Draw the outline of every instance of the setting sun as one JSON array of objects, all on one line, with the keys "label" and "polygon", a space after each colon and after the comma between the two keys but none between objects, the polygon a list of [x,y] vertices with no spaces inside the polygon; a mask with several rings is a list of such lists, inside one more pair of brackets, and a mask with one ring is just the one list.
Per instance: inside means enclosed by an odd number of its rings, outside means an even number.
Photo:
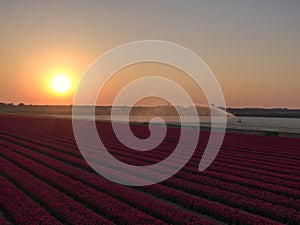
[{"label": "setting sun", "polygon": [[55,93],[60,94],[64,94],[71,90],[72,83],[70,77],[64,74],[59,74],[55,76],[52,79],[50,84],[51,88]]}]

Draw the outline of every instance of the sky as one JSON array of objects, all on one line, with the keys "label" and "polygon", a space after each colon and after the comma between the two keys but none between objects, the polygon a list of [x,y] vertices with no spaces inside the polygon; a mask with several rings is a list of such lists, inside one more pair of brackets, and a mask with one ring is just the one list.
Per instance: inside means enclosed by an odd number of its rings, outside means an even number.
[{"label": "sky", "polygon": [[[141,40],[161,40],[173,42],[186,47],[198,54],[209,66],[218,80],[223,92],[227,107],[273,107],[300,108],[300,44],[300,1],[296,0],[199,0],[189,1],[169,0],[137,1],[65,0],[42,1],[38,0],[17,1],[13,0],[0,0],[0,86],[0,102],[7,102],[33,104],[72,104],[76,86],[86,70],[95,59],[116,46],[130,42]],[[49,86],[52,76],[62,72],[73,78],[74,89],[64,95],[59,95],[50,90]],[[110,104],[124,79],[115,79],[115,85],[108,84],[101,97],[104,104]],[[149,72],[146,66],[142,71],[138,68],[134,70],[124,68],[122,77]],[[198,93],[185,77],[180,81],[197,100]],[[160,73],[170,76],[177,71],[161,68]]]}]

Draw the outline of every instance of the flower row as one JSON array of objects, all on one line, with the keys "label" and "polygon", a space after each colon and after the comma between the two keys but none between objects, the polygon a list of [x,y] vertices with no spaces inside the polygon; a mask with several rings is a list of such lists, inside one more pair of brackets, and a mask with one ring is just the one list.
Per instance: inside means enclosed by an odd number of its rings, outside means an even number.
[{"label": "flower row", "polygon": [[[170,200],[176,203],[184,206],[192,210],[196,207],[198,212],[207,214],[218,219],[224,220],[225,222],[244,223],[250,223],[254,221],[262,221],[265,223],[271,223],[275,222],[262,217],[253,215],[237,209],[224,205],[209,201],[205,199],[194,196],[187,193],[182,194],[182,192],[169,187],[166,187],[161,185],[154,185],[149,189],[142,189],[151,194],[160,195],[157,197],[160,197],[170,201]],[[232,220],[231,213],[236,215],[236,219]],[[171,198],[175,195],[180,196],[177,198]],[[196,206],[192,203],[197,203]],[[155,187],[159,186],[159,188]],[[155,190],[153,193],[153,189]]]},{"label": "flower row", "polygon": [[[18,224],[30,224],[35,225],[33,224],[57,225],[62,224],[52,216],[39,205],[17,188],[8,180],[4,177],[0,176],[0,184],[1,188],[0,197],[0,206],[5,212],[11,216],[12,221]],[[3,223],[1,223],[1,216],[0,219],[0,224],[5,224],[3,219]]]},{"label": "flower row", "polygon": [[[0,158],[0,168],[1,172],[15,183],[17,187],[23,191],[51,213],[55,215],[58,219],[64,223],[73,224],[113,224],[113,223],[104,218],[88,209],[81,204],[77,202],[63,193],[52,187],[20,168],[11,163],[4,158]],[[1,149],[1,153],[4,151]]]},{"label": "flower row", "polygon": [[[22,152],[22,147],[17,148],[12,145],[7,147],[14,147],[14,150],[28,156],[32,159],[45,164],[69,176],[67,177],[54,171],[39,165],[33,161],[12,152],[2,151],[2,154],[19,164],[31,170],[33,174],[39,175],[59,188],[70,193],[77,199],[84,202],[95,209],[99,209],[101,202],[99,197],[100,193],[90,188],[86,187],[84,192],[82,193],[83,190],[79,190],[80,186],[82,189],[82,183],[86,183],[101,192],[104,192],[131,205],[156,217],[162,219],[168,223],[177,224],[182,224],[186,223],[193,224],[214,224],[214,222],[192,213],[169,204],[137,191],[126,188],[123,186],[112,183],[94,174],[87,173],[82,170],[38,153],[25,151],[25,148]],[[124,203],[121,202],[115,203],[112,205],[117,211],[106,212],[116,219],[120,218],[126,214],[128,220],[132,223],[137,223],[141,224],[145,222],[149,224],[154,222],[158,224],[160,220],[150,220],[151,217],[145,214],[135,215],[139,212],[133,210],[131,207],[125,208],[121,208]],[[102,204],[109,202],[103,201],[101,198]],[[125,217],[122,221],[119,222],[125,223]],[[75,180],[68,178],[70,177],[75,178]],[[109,205],[104,205],[108,208]]]}]

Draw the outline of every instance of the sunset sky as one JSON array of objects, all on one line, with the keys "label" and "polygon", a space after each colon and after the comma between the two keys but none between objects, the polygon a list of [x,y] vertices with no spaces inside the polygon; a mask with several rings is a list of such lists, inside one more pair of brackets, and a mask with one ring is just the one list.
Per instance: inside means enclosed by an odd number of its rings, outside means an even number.
[{"label": "sunset sky", "polygon": [[[0,102],[7,102],[33,104],[72,104],[74,91],[79,80],[88,66],[97,58],[107,51],[119,45],[129,42],[147,39],[170,41],[185,46],[198,54],[209,66],[217,77],[223,91],[227,106],[234,107],[277,107],[300,108],[300,1],[296,0],[223,0],[206,0],[184,1],[175,0],[133,1],[107,1],[61,0],[52,1],[28,0],[24,1],[8,0],[0,0],[0,47]],[[70,77],[73,84],[73,89],[65,95],[59,95],[50,88],[51,79],[58,74],[65,74]],[[116,92],[122,82],[115,79],[116,84],[107,86],[106,91],[103,95],[103,103],[110,104],[112,93]],[[138,68],[133,71],[129,69],[123,74],[143,73],[142,69]],[[191,87],[187,79],[182,78],[183,86]],[[166,76],[172,76],[172,70],[166,70]]]}]

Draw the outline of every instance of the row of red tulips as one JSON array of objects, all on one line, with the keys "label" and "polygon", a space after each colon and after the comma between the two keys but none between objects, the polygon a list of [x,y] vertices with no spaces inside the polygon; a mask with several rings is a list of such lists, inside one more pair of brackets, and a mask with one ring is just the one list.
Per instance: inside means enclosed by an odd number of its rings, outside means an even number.
[{"label": "row of red tulips", "polygon": [[225,142],[226,146],[235,146],[237,142],[238,143],[243,143],[245,147],[245,150],[252,148],[258,150],[257,146],[262,147],[263,147],[264,151],[272,153],[275,149],[279,154],[286,155],[281,150],[281,146],[283,145],[287,147],[286,152],[288,154],[294,154],[298,156],[298,149],[299,139],[294,138],[278,137],[273,137],[269,136],[269,137],[253,135],[247,135],[235,133],[236,134],[229,134],[230,138],[226,139],[225,138]]},{"label": "row of red tulips", "polygon": [[[29,224],[36,225],[40,224],[49,225],[58,225],[62,224],[52,216],[39,205],[17,188],[8,180],[4,177],[0,176],[0,185],[1,189],[0,196],[0,207],[8,214],[13,222],[19,224]],[[8,224],[4,218],[0,217],[0,224]]]},{"label": "row of red tulips", "polygon": [[[216,178],[220,177],[224,177],[219,174],[215,177],[211,178],[202,174],[197,173],[194,168],[198,165],[191,166],[193,165],[188,165],[181,171],[176,174],[176,177],[180,177],[180,178],[195,182],[213,186],[218,187],[222,189],[238,193],[253,197],[253,198],[257,198],[277,204],[282,204],[292,208],[300,209],[300,200],[289,197],[282,196],[265,190],[259,190],[254,188],[243,186],[229,182],[222,181]],[[118,157],[126,161],[126,157],[131,159],[136,158],[143,161],[151,162],[153,163],[155,156],[154,154],[151,158],[140,155],[129,155],[122,150],[110,150],[116,155],[121,155],[125,158]],[[135,163],[135,160],[130,160],[130,163]],[[210,169],[207,171],[208,175],[211,174]],[[226,174],[229,172],[230,175],[230,171],[226,170]],[[294,194],[298,194],[297,190]],[[280,180],[280,184],[283,182]],[[286,192],[286,189],[282,190]],[[224,167],[223,170],[224,172]]]},{"label": "row of red tulips", "polygon": [[[214,164],[210,166],[209,171],[224,171],[225,167],[227,173],[234,174],[240,177],[244,177],[262,181],[270,183],[279,184],[286,187],[291,188],[300,189],[300,176],[299,171],[294,170],[288,172],[293,172],[297,175],[283,174],[278,173],[280,172],[273,172],[267,171],[260,169],[253,168],[252,165],[246,166],[242,165],[235,165],[236,160],[232,160],[226,159],[223,161],[218,160],[218,158],[214,162]],[[125,157],[136,158],[143,162],[151,160],[151,163],[155,163],[157,158],[161,158],[164,153],[154,153],[150,156],[144,156],[144,154],[139,154],[127,153],[125,148],[115,143],[111,142],[109,146],[111,152],[117,155],[125,155]],[[197,173],[197,168],[199,163],[199,159],[192,158],[185,169],[189,168],[187,171]],[[64,148],[66,153],[74,153],[73,149],[68,150],[67,148]],[[88,145],[93,148],[92,144]],[[164,156],[167,157],[167,154]],[[177,162],[174,162],[175,165]],[[95,150],[95,154],[97,153]]]},{"label": "row of red tulips", "polygon": [[[214,222],[206,219],[201,216],[192,213],[172,205],[156,199],[140,192],[123,187],[123,186],[112,183],[94,174],[87,173],[82,170],[77,168],[34,152],[20,151],[23,147],[16,147],[11,145],[17,152],[21,152],[25,155],[27,155],[38,162],[42,162],[63,173],[76,180],[73,180],[56,172],[55,170],[51,170],[41,166],[31,160],[25,158],[12,152],[2,151],[2,154],[10,159],[26,168],[31,169],[33,174],[38,174],[48,180],[55,179],[50,177],[47,178],[47,174],[50,176],[55,176],[56,186],[59,179],[61,181],[60,185],[56,187],[62,189],[70,194],[70,189],[66,190],[64,186],[66,181],[68,185],[75,183],[78,179],[81,183],[85,183],[102,192],[108,193],[110,195],[125,202],[154,216],[162,219],[168,223],[177,224],[182,224],[186,223],[191,224],[214,224]],[[71,195],[83,202],[81,195],[88,195],[85,193],[78,195],[81,193],[74,193]],[[100,203],[88,202],[89,208]],[[133,220],[138,220],[138,217],[136,218],[126,218]],[[139,217],[139,224],[144,219]],[[95,195],[91,201],[98,199]],[[89,199],[89,198],[83,199],[86,203]],[[121,216],[116,214],[115,217],[118,218]],[[116,209],[120,207],[115,204]],[[125,209],[124,213],[130,211]],[[35,167],[40,167],[37,171]],[[91,189],[87,194],[91,194]],[[126,214],[128,215],[133,216],[133,214]],[[78,190],[78,187],[74,188]],[[147,219],[147,215],[144,218]]]},{"label": "row of red tulips", "polygon": [[[296,198],[299,198],[300,194],[300,191],[292,189],[293,188],[283,186],[282,184],[284,184],[289,185],[283,180],[279,180],[277,184],[275,185],[274,185],[267,183],[266,179],[259,180],[253,179],[253,173],[241,174],[245,176],[241,177],[239,173],[237,173],[241,171],[232,171],[234,172],[236,176],[239,181],[246,181],[246,186],[250,183],[254,184],[254,187],[257,188],[256,184],[258,184],[258,188],[263,188],[264,190],[268,190],[272,191],[276,193],[282,194]],[[225,176],[225,178],[228,173],[229,175],[232,170],[220,167],[218,171],[210,171],[208,170],[203,173],[205,175],[209,175],[215,172],[217,173],[217,177],[224,179],[224,175]],[[65,147],[60,151],[75,155],[78,157],[81,157],[80,153],[74,149]],[[22,142],[20,139],[17,141],[21,141],[21,142],[31,148],[34,143],[34,138],[33,137],[31,141],[29,138],[30,143],[25,141]],[[54,144],[50,143],[46,143],[47,147],[48,145],[53,148],[57,148],[58,146]],[[188,167],[192,169],[188,172],[195,170],[195,168],[193,167]],[[235,182],[231,178],[230,182]],[[73,160],[77,161],[77,162],[74,163],[78,163],[78,161],[78,160],[74,159]],[[59,153],[55,155],[60,155],[60,153]],[[125,151],[121,150],[119,150],[123,152]],[[222,175],[218,173],[223,173]],[[47,148],[48,152],[50,151]]]},{"label": "row of red tulips", "polygon": [[[291,162],[295,162],[298,160],[292,160],[290,156],[293,155],[290,153],[283,161],[278,157],[283,155],[275,153],[269,157],[267,151],[262,154],[254,152],[252,155],[251,150],[251,146],[247,146],[245,151],[241,145],[241,151],[238,149],[235,153],[234,150],[238,146],[233,144],[232,149],[221,151],[219,156],[223,156],[217,159],[212,167],[213,170],[209,170],[204,173],[203,172],[204,176],[195,174],[195,168],[194,164],[200,163],[197,158],[200,153],[196,153],[196,157],[192,160],[190,164],[184,168],[185,169],[176,176],[181,179],[170,180],[176,183],[164,184],[171,187],[170,188],[164,187],[163,191],[170,189],[171,191],[175,187],[186,192],[188,192],[194,195],[198,192],[203,195],[203,191],[193,188],[193,185],[198,186],[198,184],[189,181],[196,181],[203,184],[208,181],[209,188],[215,188],[219,191],[231,191],[251,197],[251,193],[254,189],[255,195],[256,182],[254,186],[252,181],[257,181],[252,179],[251,180],[252,173],[261,171],[255,165],[255,156],[259,157],[258,163],[261,159],[266,160],[264,165],[269,166],[270,172],[267,177],[278,179],[278,181],[293,180],[288,176],[282,175],[278,175],[278,171],[272,171],[272,167],[277,163],[274,162],[287,162],[290,164]],[[74,142],[72,146],[72,138],[69,138],[70,133],[66,130],[61,131],[61,137],[56,133],[52,133],[48,135],[45,139],[34,137],[29,136],[33,134],[28,133],[29,137],[25,137],[22,143],[18,142],[16,134],[19,131],[14,132],[11,141],[31,148],[35,151],[40,151],[40,148],[44,148],[43,149],[42,153],[48,155],[52,157],[52,153],[57,149],[62,152],[57,155],[54,154],[55,157],[65,162],[65,161],[73,163],[75,165],[79,165],[85,169],[90,170],[86,163],[82,162],[80,155],[74,148]],[[252,196],[254,198],[260,198],[259,195],[265,201],[269,201],[273,203],[280,204],[280,200],[284,199],[282,204],[292,208],[294,205],[293,199],[289,196],[298,197],[297,191],[293,192],[298,187],[295,187],[295,183],[289,183],[289,185],[293,187],[285,187],[280,185],[280,190],[276,188],[274,189],[270,188],[275,184],[266,183],[265,179],[258,182],[260,186],[258,192],[261,194]],[[242,166],[238,168],[234,167],[235,170],[239,169],[247,174],[241,177],[237,174],[232,176],[232,171],[233,167],[226,165],[227,161],[225,160],[230,160],[234,161],[235,157],[239,158],[245,155],[236,156],[237,153],[246,154],[253,157],[252,164],[247,165],[247,159],[236,166]],[[127,149],[117,149],[121,146],[116,142],[114,142],[108,146],[116,149],[112,151],[119,156],[117,157],[123,157],[126,161],[130,160],[131,155],[123,152]],[[272,217],[281,221],[286,221],[292,223],[299,220],[299,216],[298,216],[293,213],[284,215],[279,218],[275,218],[273,210],[271,211]],[[289,167],[289,171],[284,171],[288,174],[292,169],[297,181],[298,175],[294,168]],[[62,153],[67,153],[76,157],[71,157],[66,160],[66,155]],[[159,197],[164,195],[160,193],[162,192],[152,193]],[[211,197],[203,196],[206,198],[212,199],[215,197],[219,198],[219,196],[214,195]],[[56,137],[57,142],[51,142],[51,137]],[[229,182],[231,178],[234,183],[233,186],[229,186]],[[247,189],[240,190],[238,189],[244,185],[251,187],[244,187]],[[136,157],[137,160],[143,160],[147,158],[141,157]],[[232,202],[228,203],[225,197],[225,203],[223,203],[231,206]],[[271,196],[264,197],[265,193],[270,193]],[[191,206],[186,202],[183,203],[189,206],[185,206],[191,209]],[[153,187],[151,185],[151,190],[143,190],[151,193]],[[161,155],[152,155],[153,158],[157,157],[161,157]],[[230,152],[231,155],[222,154],[224,152]],[[247,167],[251,168],[251,172],[247,172]],[[219,161],[224,159],[224,165]],[[280,197],[277,200],[271,200],[276,197]],[[65,145],[64,145],[64,140],[68,140]],[[180,191],[176,191],[176,196],[177,196]],[[190,185],[186,187],[186,183],[190,183]],[[287,190],[289,194],[283,193]],[[179,202],[174,200],[177,204],[181,204]],[[50,146],[53,151],[47,148]],[[28,145],[28,141],[33,142]],[[213,182],[215,178],[218,182]],[[207,188],[204,184],[202,188]],[[59,143],[63,144],[60,146],[57,144]],[[150,162],[148,157],[146,161]],[[226,192],[222,192],[224,194],[228,195]],[[165,197],[160,198],[169,198],[170,196]],[[201,181],[202,179],[206,179],[205,181]],[[218,215],[213,217],[218,218]],[[293,194],[289,193],[291,190]],[[168,153],[169,149],[165,152]],[[225,185],[227,187],[221,187]],[[188,190],[184,189],[188,187]],[[219,199],[215,200],[219,202]],[[276,208],[276,210],[282,209]],[[298,208],[296,204],[296,209]],[[226,171],[224,170],[229,169]],[[264,210],[268,211],[267,209]]]},{"label": "row of red tulips", "polygon": [[294,224],[300,223],[300,221],[294,221],[295,216],[298,214],[298,211],[294,209],[288,208],[284,206],[276,205],[257,199],[227,191],[222,190],[218,188],[203,185],[192,182],[186,181],[179,179],[173,178],[161,183],[167,185],[170,187],[178,189],[196,196],[198,196],[215,201],[216,201],[229,206],[241,209],[254,214],[263,216],[271,219],[285,223],[298,222]]},{"label": "row of red tulips", "polygon": [[[281,202],[278,202],[279,201],[283,200],[282,204],[286,203],[286,205],[290,207],[294,207],[298,208],[299,204],[299,202],[295,202],[295,200],[293,199],[284,198],[283,196],[278,197],[280,198],[277,197],[277,204]],[[255,208],[253,205],[257,204],[254,202],[258,202],[261,207],[262,207],[268,203],[263,202],[258,199],[254,199],[254,201],[249,201],[249,199],[252,199],[253,197],[252,195],[252,198],[248,197],[244,197],[242,198],[248,199],[247,202],[248,200],[251,210],[252,208],[256,209]],[[194,175],[189,174],[185,173],[187,174],[182,174],[181,176],[186,178],[190,175],[190,180],[197,182],[199,181],[200,182],[202,181],[201,176],[199,180],[199,175]],[[253,195],[259,196],[258,194],[265,197],[264,198],[264,200],[269,198],[270,199],[275,195],[272,195],[269,197],[266,195],[267,197],[264,196],[264,193],[260,193],[260,191],[258,191],[252,190],[253,193],[256,193]],[[227,191],[220,190],[223,193],[228,193],[228,195],[235,195],[233,192],[232,194],[230,189],[229,188],[230,193],[226,192]],[[217,189],[218,191],[220,187],[224,186],[220,183],[216,185],[213,186],[218,187]],[[203,189],[207,189],[209,187],[206,187],[207,184],[205,182],[205,186],[202,185],[200,185],[198,186],[203,187]],[[179,182],[182,183],[182,186],[177,188],[185,189],[184,184],[185,182]],[[283,211],[287,211],[286,210],[285,208],[280,206],[276,206],[278,209],[278,207],[283,208]],[[229,185],[233,186],[234,185],[230,184],[227,183],[226,187],[231,186]],[[248,211],[248,205],[244,205],[244,206]],[[214,195],[208,197],[215,199]],[[277,213],[273,211],[273,215],[277,215]],[[239,189],[237,186],[237,193],[239,193]],[[251,195],[251,191],[248,194],[248,196]],[[243,191],[242,187],[241,189],[240,188],[241,192]],[[233,203],[234,206],[236,206],[236,203]],[[287,217],[283,215],[282,217],[285,218]],[[261,213],[263,213],[263,210],[261,210]],[[247,187],[244,188],[247,189]]]},{"label": "row of red tulips", "polygon": [[[259,154],[261,151],[261,149],[257,149],[257,146],[263,146],[263,152],[269,152],[272,154],[281,154],[281,157],[288,156],[289,152],[293,153],[294,155],[299,157],[298,151],[299,147],[299,140],[295,139],[276,137],[266,137],[253,135],[235,134],[226,134],[224,144],[228,147],[232,146],[236,149],[237,144],[244,147],[240,150],[245,150],[249,149],[249,152],[257,151]],[[69,119],[42,118],[32,117],[12,116],[2,115],[1,125],[6,125],[9,127],[13,126],[22,128],[22,130],[30,130],[35,132],[45,132],[51,134],[61,131],[61,132],[70,136],[72,135],[72,125]],[[111,129],[111,125],[108,123],[98,122],[98,128],[106,130]],[[206,138],[209,136],[209,132],[201,131],[202,138]],[[169,128],[170,132],[168,132],[178,134],[178,129],[174,128]],[[285,148],[283,153],[281,148],[282,146],[286,146],[286,150]],[[135,130],[140,126],[133,126]],[[43,130],[40,129],[41,123],[43,127]],[[112,132],[110,132],[103,132],[108,134]]]},{"label": "row of red tulips", "polygon": [[[209,199],[212,199],[216,201],[220,201],[225,204],[244,209],[251,212],[265,216],[267,216],[273,219],[278,220],[284,222],[288,222],[292,220],[298,212],[296,210],[291,208],[289,209],[280,205],[276,205],[268,203],[264,201],[251,197],[241,196],[238,194],[222,190],[218,188],[211,187],[197,183],[187,181],[173,177],[162,183],[171,187],[175,187],[184,191],[195,195],[199,195]],[[130,162],[134,164],[134,160],[131,159]],[[293,200],[291,204],[295,203]]]},{"label": "row of red tulips", "polygon": [[[297,170],[289,170],[281,168],[278,168],[273,165],[268,168],[264,167],[260,169],[256,168],[260,166],[256,161],[251,164],[247,165],[247,162],[243,161],[243,159],[237,161],[236,159],[227,159],[221,158],[221,162],[219,162],[218,158],[214,161],[214,166],[220,165],[222,170],[224,166],[229,168],[238,169],[239,171],[243,171],[245,172],[250,171],[256,175],[258,173],[263,174],[261,178],[261,180],[271,179],[271,181],[269,182],[278,183],[278,179],[276,177],[278,176],[279,178],[288,179],[287,184],[290,187],[296,187],[296,189],[299,185],[299,182],[295,182],[300,180],[298,167]],[[271,171],[266,171],[267,169],[271,170],[271,168],[277,168],[277,170],[273,172]],[[222,150],[219,156],[220,158],[222,154],[223,153],[227,151],[223,151]],[[196,159],[195,163],[198,163],[199,159]],[[252,168],[253,164],[253,163],[257,163],[253,165],[256,167]],[[114,144],[116,143],[110,143],[110,145]],[[281,166],[279,165],[277,164],[277,166]],[[194,155],[197,155],[197,151],[196,154]],[[54,141],[53,138],[52,141]]]},{"label": "row of red tulips", "polygon": [[[203,177],[202,175],[194,175],[182,172],[178,173],[183,175],[181,177],[185,178],[192,177],[190,180],[195,180],[193,181],[201,182],[201,181]],[[293,199],[288,199],[283,197],[279,198],[275,198],[275,200],[278,199],[277,202],[283,200],[283,205],[285,202],[287,206],[293,206],[291,207],[297,206],[297,202],[293,201]],[[253,195],[259,196],[260,195],[265,197],[264,200],[268,199],[268,196],[269,195],[264,195],[264,193],[263,192],[261,195],[259,189],[258,191],[253,190],[255,191],[252,192],[256,194]],[[271,193],[271,196],[269,198],[270,199],[275,195]],[[252,194],[249,191],[248,196]],[[218,186],[221,187],[225,185],[223,185]],[[228,187],[228,184],[225,186]],[[239,190],[239,188],[236,189]],[[215,184],[214,186],[216,186]],[[247,188],[246,186],[245,188]],[[243,192],[242,194],[244,194]],[[230,192],[230,189],[229,190]]]},{"label": "row of red tulips", "polygon": [[63,193],[52,187],[48,185],[44,182],[38,179],[29,173],[20,168],[3,158],[0,158],[0,170],[4,176],[5,176],[15,183],[16,186],[45,208],[58,219],[64,223],[71,224],[115,224],[88,209],[81,204],[77,202]]},{"label": "row of red tulips", "polygon": [[147,214],[140,211],[116,199],[111,197],[103,192],[99,192],[92,188],[83,184],[80,182],[37,163],[32,160],[19,155],[11,151],[2,149],[1,154],[10,160],[13,160],[14,164],[20,166],[24,169],[55,187],[57,189],[62,191],[78,201],[84,204],[88,207],[92,209],[96,212],[104,215],[111,220],[117,223],[126,224],[162,224],[163,222],[152,217]]},{"label": "row of red tulips", "polygon": [[[259,165],[256,160],[248,165],[247,160],[239,158],[237,161],[235,157],[231,160],[226,158],[221,157],[222,153],[226,152],[228,151],[221,151],[218,157],[215,161],[214,165],[218,165],[218,158],[221,158],[222,162],[226,162],[225,166],[234,167],[232,168],[237,169],[243,171],[251,171],[254,173],[262,173],[271,177],[276,177],[276,176],[293,181],[299,181],[299,168],[295,168],[292,170],[286,169],[287,166],[286,163],[284,164],[285,168],[281,167],[280,169],[281,162],[278,166],[278,162],[276,165],[272,165],[268,167],[262,165],[261,171],[257,169],[261,167],[262,160],[259,161]],[[296,182],[292,182],[292,186],[297,186],[299,185],[294,183]],[[52,136],[50,141],[55,142],[55,140]],[[241,165],[243,167],[236,168],[237,165]],[[195,163],[198,163],[199,159],[196,159]],[[272,172],[272,168],[274,168],[275,172]],[[65,142],[66,138],[64,137],[63,141]],[[38,138],[42,138],[45,136],[41,136]],[[220,166],[224,166],[224,163],[220,165]],[[277,183],[277,180],[273,181]],[[251,168],[253,166],[256,168]],[[271,171],[266,171],[266,170],[270,170]],[[196,154],[194,155],[197,155],[197,151]],[[193,160],[192,158],[191,163]],[[73,142],[74,144],[74,139]]]},{"label": "row of red tulips", "polygon": [[[267,174],[264,171],[268,170],[272,176],[278,176],[287,179],[292,180],[299,179],[299,172],[300,166],[298,160],[294,162],[293,166],[289,166],[289,162],[284,157],[273,159],[271,154],[263,157],[259,157],[259,160],[257,154],[249,153],[241,153],[237,148],[234,152],[227,149],[221,149],[217,157],[213,164],[222,163],[222,166],[227,166],[227,167],[239,165],[242,170],[249,171],[249,167],[255,169],[255,173]],[[170,153],[175,145],[170,145],[167,139],[159,148],[159,156],[163,155],[166,156]],[[198,146],[193,157],[190,162],[198,163],[203,153],[204,146]],[[66,143],[69,139],[64,135],[63,137],[59,138],[52,136],[49,140],[53,141],[53,143],[62,144]],[[119,148],[123,146],[118,142],[112,139],[104,140],[110,148]],[[147,156],[152,157],[154,152],[150,152],[143,152],[143,156]],[[74,145],[76,141],[70,139],[68,144]],[[289,178],[287,178],[291,175],[296,175]],[[89,140],[92,144],[94,140]],[[129,154],[131,152],[126,149],[126,150]],[[74,147],[76,148],[76,144]],[[134,154],[136,153],[132,152]]]},{"label": "row of red tulips", "polygon": [[[251,148],[249,152],[258,151],[256,152],[261,153],[261,149],[257,149],[257,146],[264,146],[263,153],[268,151],[268,146],[270,146],[270,153],[275,154],[281,154],[281,156],[288,156],[289,150],[293,152],[295,156],[299,156],[297,151],[299,143],[294,139],[281,138],[277,137],[262,137],[250,135],[238,134],[226,134],[224,144],[226,144],[226,147],[230,147],[231,142],[233,147],[237,148],[237,143],[243,146],[242,150],[245,151],[247,147]],[[17,121],[14,124],[15,127],[22,127],[24,131],[24,129],[30,130],[35,132],[37,131],[46,133],[50,134],[62,131],[60,132],[71,136],[72,132],[71,121],[69,120],[42,118],[18,117],[7,117],[0,122],[4,125],[11,126],[13,121]],[[111,131],[111,127],[109,123],[97,123],[101,130],[105,130],[104,134],[111,134],[111,132],[105,132],[107,131]],[[274,150],[280,150],[281,143],[284,143],[287,147],[284,152],[284,153],[279,151],[274,153]],[[200,134],[206,139],[210,133],[204,131]],[[33,120],[35,124],[43,124],[43,131],[40,130],[38,125],[33,127]],[[178,129],[170,129],[171,131],[169,133],[177,134],[179,132]],[[141,133],[145,130],[139,126],[132,126],[136,130],[141,129]],[[295,149],[293,150],[292,146],[287,146],[292,143],[294,143]],[[272,138],[277,142],[275,143],[272,142]],[[279,149],[274,149],[275,146]]]},{"label": "row of red tulips", "polygon": [[[209,201],[189,194],[159,185],[151,186],[151,189],[147,191],[153,194],[164,193],[158,197],[167,198],[167,200],[171,200],[178,204],[184,205],[184,206],[193,210],[196,206],[200,206],[196,209],[201,213],[204,213],[209,215],[226,221],[231,223],[233,222],[231,214],[238,215],[241,216],[235,219],[235,223],[246,223],[247,220],[251,223],[258,220],[267,223],[273,223],[270,220],[244,212],[240,210],[229,207],[228,206]],[[174,198],[169,197],[175,194],[181,198]],[[159,186],[158,190],[155,189],[154,193],[150,191],[157,186]]]},{"label": "row of red tulips", "polygon": [[9,225],[8,221],[4,218],[5,217],[0,216],[0,225]]},{"label": "row of red tulips", "polygon": [[215,202],[205,199],[191,195],[182,191],[176,191],[172,188],[162,188],[158,185],[151,185],[153,186],[139,188],[140,189],[153,195],[159,197],[167,199],[167,200],[175,202],[184,206],[194,211],[213,216],[218,219],[223,221],[229,224],[271,224],[273,225],[278,224],[282,223],[272,220],[266,218],[248,213],[240,209],[229,207],[223,204],[219,204]]},{"label": "row of red tulips", "polygon": [[[273,203],[280,205],[284,205],[294,209],[295,208],[300,209],[300,201],[290,197],[287,197],[273,193],[268,191],[260,190],[253,188],[232,183],[233,182],[225,182],[215,178],[214,179],[207,176],[203,176],[202,174],[196,174],[190,173],[183,171],[181,171],[176,174],[176,177],[195,182],[198,184],[203,184],[220,188],[224,190],[241,194],[246,195],[252,198],[256,198]],[[152,162],[152,158],[141,156],[139,154],[139,160],[145,161]],[[136,162],[133,155],[129,155],[128,154],[127,158],[130,158],[129,162],[133,164]],[[127,155],[126,153],[122,152],[122,150],[117,150],[112,152],[124,155]],[[122,157],[118,157],[121,159],[126,161],[126,157],[126,156]],[[188,167],[185,167],[184,170],[188,170]]]},{"label": "row of red tulips", "polygon": [[[265,180],[261,181],[256,180],[251,177],[252,174],[249,175],[249,177],[243,177],[231,175],[227,169],[223,168],[222,171],[212,171],[208,170],[201,174],[214,178],[221,179],[225,181],[237,183],[239,184],[261,189],[267,191],[271,191],[283,195],[290,196],[294,198],[299,198],[300,192],[297,190],[288,187],[280,186],[285,181],[280,181],[278,185],[268,184]],[[57,152],[41,146],[38,150],[44,150],[44,152],[53,156],[64,159],[66,156],[70,162],[79,165],[83,166],[87,163],[81,161],[76,158]],[[69,155],[70,154],[78,156],[76,157],[81,157],[79,152],[74,149],[64,147],[64,148],[59,151],[65,152]],[[18,142],[27,146],[28,147],[32,147],[37,146],[33,143],[31,143],[24,141],[18,140]],[[192,167],[185,167],[184,170],[187,168],[189,172],[193,172],[191,171],[195,169]],[[53,148],[57,147],[57,145],[49,143],[44,144],[49,145]],[[125,151],[119,150],[123,153]]]}]

